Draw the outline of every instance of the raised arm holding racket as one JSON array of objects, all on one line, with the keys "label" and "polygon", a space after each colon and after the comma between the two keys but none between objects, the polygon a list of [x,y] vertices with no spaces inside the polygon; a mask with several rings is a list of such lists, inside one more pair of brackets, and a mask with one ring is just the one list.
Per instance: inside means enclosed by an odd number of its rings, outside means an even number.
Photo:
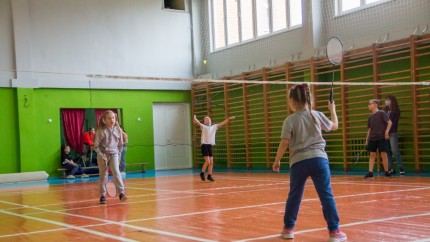
[{"label": "raised arm holding racket", "polygon": [[[113,197],[115,197],[118,191],[120,201],[124,201],[127,200],[124,184],[119,169],[119,163],[120,157],[123,147],[123,143],[121,131],[117,121],[116,115],[112,110],[107,110],[100,119],[96,133],[94,149],[97,153],[97,157],[99,170],[99,181],[100,203],[105,205],[106,201],[106,193]],[[110,171],[112,174],[112,181],[109,176],[109,175]]]}]

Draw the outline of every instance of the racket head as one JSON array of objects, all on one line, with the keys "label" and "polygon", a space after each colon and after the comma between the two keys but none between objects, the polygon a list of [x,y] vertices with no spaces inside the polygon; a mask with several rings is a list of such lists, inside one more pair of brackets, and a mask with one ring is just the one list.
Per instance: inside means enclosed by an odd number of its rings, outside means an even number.
[{"label": "racket head", "polygon": [[360,153],[362,152],[357,152],[354,157],[353,160],[353,164],[355,164],[359,161],[360,157]]},{"label": "racket head", "polygon": [[359,152],[356,153],[353,159],[353,164],[355,164],[359,161],[360,157],[367,149],[365,148],[363,149]]},{"label": "racket head", "polygon": [[342,62],[343,56],[343,45],[341,40],[337,37],[333,37],[331,38],[330,38],[327,44],[326,51],[327,57],[330,63],[334,65],[338,65]]},{"label": "racket head", "polygon": [[115,185],[112,181],[113,180],[108,179],[107,183],[105,184],[106,192],[110,197],[116,197],[117,193],[117,191]]}]

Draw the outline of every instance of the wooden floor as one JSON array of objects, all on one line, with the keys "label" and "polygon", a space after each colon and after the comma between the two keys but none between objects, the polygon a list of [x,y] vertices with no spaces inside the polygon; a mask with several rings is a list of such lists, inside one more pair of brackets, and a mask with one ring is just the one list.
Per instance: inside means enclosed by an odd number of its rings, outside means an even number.
[{"label": "wooden floor", "polygon": [[[197,174],[189,173],[163,176],[127,178],[126,183],[129,200],[121,204],[117,198],[108,199],[108,205],[98,205],[97,178],[91,178],[84,182],[70,182],[63,180],[58,184],[49,183],[17,185],[0,185],[0,241],[207,241],[282,241],[279,236],[282,226],[285,202],[289,188],[289,174],[261,173],[215,173],[216,182],[202,182]],[[430,241],[430,178],[412,176],[389,178],[377,177],[373,180],[364,180],[359,176],[335,176],[331,179],[341,220],[341,228],[348,236],[348,241]],[[311,180],[308,180],[297,223],[295,241],[327,241],[328,236],[319,201]]]}]

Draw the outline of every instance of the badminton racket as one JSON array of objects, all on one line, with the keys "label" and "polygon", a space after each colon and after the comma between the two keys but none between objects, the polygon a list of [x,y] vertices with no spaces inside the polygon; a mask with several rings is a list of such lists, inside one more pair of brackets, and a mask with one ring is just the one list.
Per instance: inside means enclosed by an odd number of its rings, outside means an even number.
[{"label": "badminton racket", "polygon": [[355,154],[353,159],[353,163],[354,165],[358,162],[360,158],[366,151],[366,147],[365,146],[362,150],[356,153]]},{"label": "badminton racket", "polygon": [[335,74],[335,66],[340,64],[342,62],[343,56],[343,45],[340,39],[336,37],[331,37],[333,38],[330,38],[327,44],[326,54],[329,61],[333,66],[332,75],[331,87],[329,99],[330,103],[333,103],[334,96],[333,85]]},{"label": "badminton racket", "polygon": [[116,197],[117,192],[116,187],[112,180],[111,171],[109,169],[108,163],[109,159],[105,161],[106,169],[108,172],[108,179],[106,181],[105,185],[105,189],[107,193],[110,197]]}]

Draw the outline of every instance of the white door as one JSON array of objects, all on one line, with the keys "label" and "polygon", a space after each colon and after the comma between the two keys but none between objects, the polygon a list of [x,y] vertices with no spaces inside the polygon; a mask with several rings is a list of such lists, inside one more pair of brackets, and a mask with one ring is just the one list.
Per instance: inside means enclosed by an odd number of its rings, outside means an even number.
[{"label": "white door", "polygon": [[155,170],[179,169],[192,167],[191,152],[191,138],[189,104],[183,103],[157,103],[153,105],[154,141],[155,163]]}]

